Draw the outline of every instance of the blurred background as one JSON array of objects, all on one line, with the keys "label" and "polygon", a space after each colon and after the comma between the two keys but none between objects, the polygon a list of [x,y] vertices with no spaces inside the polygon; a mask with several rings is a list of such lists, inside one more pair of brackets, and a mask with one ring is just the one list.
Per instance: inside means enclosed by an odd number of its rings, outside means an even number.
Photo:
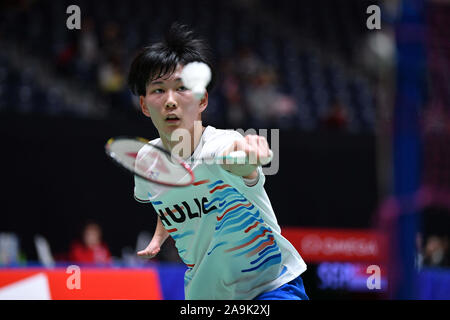
[{"label": "blurred background", "polygon": [[[102,149],[110,136],[133,135],[154,138],[157,134],[151,123],[139,110],[138,102],[125,85],[129,64],[140,48],[161,38],[162,33],[174,20],[189,25],[212,46],[218,78],[203,120],[208,125],[231,129],[280,129],[280,169],[276,175],[267,176],[265,187],[285,236],[293,243],[309,266],[303,277],[308,295],[313,299],[450,299],[449,241],[450,225],[450,33],[450,1],[403,0],[373,1],[358,0],[274,1],[261,0],[219,1],[193,0],[147,1],[63,1],[25,0],[0,2],[0,115],[2,186],[0,210],[0,299],[22,298],[77,299],[183,299],[184,268],[170,239],[155,260],[137,259],[136,252],[146,247],[156,226],[156,215],[150,205],[138,204],[133,198],[133,179],[109,162]],[[67,265],[81,265],[81,281],[100,281],[93,293],[86,283],[80,291],[66,286]],[[73,12],[65,12],[71,4],[80,7],[80,29],[69,30],[65,24]],[[380,267],[380,282],[367,268],[372,265]],[[23,290],[25,281],[33,283],[35,290]]]}]

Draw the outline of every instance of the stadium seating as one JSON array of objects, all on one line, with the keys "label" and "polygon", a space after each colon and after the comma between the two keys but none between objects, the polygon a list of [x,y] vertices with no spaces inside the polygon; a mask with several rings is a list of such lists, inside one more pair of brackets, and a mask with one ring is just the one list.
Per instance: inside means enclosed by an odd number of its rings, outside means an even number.
[{"label": "stadium seating", "polygon": [[[91,1],[83,0],[77,2],[81,9],[83,22],[81,30],[69,30],[65,27],[67,16],[65,10],[71,3],[67,1],[46,1],[32,2],[28,5],[14,5],[0,13],[1,41],[19,46],[28,55],[50,64],[57,75],[69,79],[85,90],[87,95],[106,97],[98,81],[98,73],[112,57],[119,61],[121,76],[125,79],[128,66],[133,56],[140,47],[159,37],[164,29],[174,21],[180,21],[193,27],[209,41],[217,60],[218,65],[227,59],[235,62],[238,54],[243,48],[250,49],[261,62],[276,72],[276,91],[293,99],[296,110],[275,122],[265,123],[303,130],[315,130],[323,128],[323,121],[334,105],[338,104],[346,109],[346,123],[344,130],[350,132],[373,132],[375,124],[375,102],[369,79],[360,72],[356,75],[347,67],[356,56],[354,42],[363,38],[365,22],[364,2],[323,0],[305,3],[283,0],[274,2],[265,0],[259,4],[259,10],[266,13],[287,26],[292,26],[299,36],[295,44],[291,37],[252,13],[252,7],[244,8],[233,2],[195,0],[187,2],[179,0],[166,2],[161,6],[155,1]],[[0,60],[0,110],[11,110],[22,113],[67,114],[75,116],[89,116],[99,113],[85,111],[91,105],[94,109],[97,104],[72,101],[73,106],[66,106],[67,102],[61,89],[41,86],[25,68],[13,68],[9,62],[8,55],[3,54]],[[218,88],[212,93],[207,118],[215,126],[217,119],[225,119],[230,102],[222,93],[223,80],[219,77]],[[96,58],[89,62],[83,60],[80,44],[89,24],[92,28],[92,38],[98,50]],[[120,103],[128,104],[125,109],[136,111],[124,81],[119,91]],[[243,97],[252,88],[245,82],[240,81]],[[324,58],[323,52],[331,52],[332,59]],[[247,121],[246,126],[259,123]],[[234,126],[231,122],[219,124]]]}]

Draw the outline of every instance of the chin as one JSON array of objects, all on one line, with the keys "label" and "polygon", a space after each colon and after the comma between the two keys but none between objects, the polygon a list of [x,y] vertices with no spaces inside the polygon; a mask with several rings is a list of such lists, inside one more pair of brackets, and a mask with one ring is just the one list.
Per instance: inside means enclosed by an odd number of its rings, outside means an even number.
[{"label": "chin", "polygon": [[179,129],[185,129],[180,125],[168,125],[166,124],[159,130],[158,131],[168,137],[169,136],[176,130]]}]

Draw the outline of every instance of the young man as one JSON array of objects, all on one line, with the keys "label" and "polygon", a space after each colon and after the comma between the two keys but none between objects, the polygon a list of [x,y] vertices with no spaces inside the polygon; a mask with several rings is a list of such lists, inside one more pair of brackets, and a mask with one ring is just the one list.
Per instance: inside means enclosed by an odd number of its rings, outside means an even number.
[{"label": "young man", "polygon": [[185,299],[308,299],[300,276],[306,269],[306,265],[296,250],[282,235],[270,202],[263,186],[265,179],[260,163],[260,158],[269,156],[269,147],[265,138],[255,135],[243,136],[234,131],[217,129],[210,126],[204,127],[201,123],[201,116],[208,104],[208,92],[212,89],[213,81],[208,85],[206,94],[199,102],[182,83],[180,74],[186,64],[196,61],[205,63],[211,67],[207,48],[204,42],[193,37],[193,33],[184,26],[174,24],[165,36],[165,40],[144,48],[132,62],[128,80],[132,92],[139,96],[142,112],[151,119],[161,137],[150,142],[172,151],[178,142],[172,140],[172,133],[179,128],[189,132],[192,153],[184,158],[197,159],[220,155],[226,155],[235,150],[245,151],[247,155],[257,160],[255,164],[210,164],[194,161],[192,167],[196,177],[195,183],[189,187],[171,188],[149,183],[136,176],[134,195],[137,201],[151,203],[158,215],[156,231],[149,245],[137,255],[152,259],[159,251],[161,246],[169,235],[174,239],[179,255],[188,268],[185,274]]}]

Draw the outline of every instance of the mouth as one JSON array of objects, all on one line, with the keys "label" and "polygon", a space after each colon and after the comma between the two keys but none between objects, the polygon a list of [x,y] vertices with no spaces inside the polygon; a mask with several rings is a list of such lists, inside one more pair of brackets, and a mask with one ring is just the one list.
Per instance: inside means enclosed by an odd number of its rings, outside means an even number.
[{"label": "mouth", "polygon": [[180,119],[177,115],[171,114],[167,116],[166,117],[165,119],[166,123],[173,124],[174,124],[181,120]]}]

